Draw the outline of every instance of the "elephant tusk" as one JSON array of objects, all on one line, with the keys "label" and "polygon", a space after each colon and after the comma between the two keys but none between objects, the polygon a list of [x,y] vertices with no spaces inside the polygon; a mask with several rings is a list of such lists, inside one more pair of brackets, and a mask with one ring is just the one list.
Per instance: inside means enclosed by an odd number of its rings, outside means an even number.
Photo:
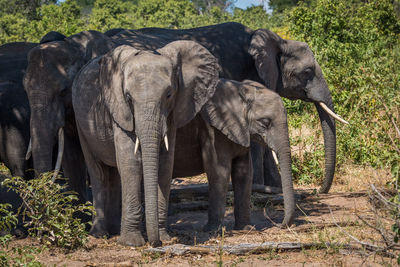
[{"label": "elephant tusk", "polygon": [[135,156],[137,152],[139,147],[139,140],[137,136],[135,144],[134,154]]},{"label": "elephant tusk", "polygon": [[63,156],[64,148],[64,132],[63,127],[61,127],[58,132],[58,152],[57,157],[54,174],[53,173],[52,181],[54,182],[61,168],[61,165]]},{"label": "elephant tusk", "polygon": [[167,135],[165,135],[164,140],[165,145],[167,152],[169,150],[168,139]]},{"label": "elephant tusk", "polygon": [[26,154],[25,159],[25,160],[29,160],[30,156],[31,158],[32,150],[32,139],[30,138]]},{"label": "elephant tusk", "polygon": [[345,124],[349,124],[349,122],[348,122],[342,118],[338,115],[336,114],[325,105],[324,103],[320,102],[319,101],[320,106],[331,116],[335,119]]},{"label": "elephant tusk", "polygon": [[272,151],[272,155],[277,166],[278,165],[279,165],[278,157],[277,156],[275,152],[276,151],[270,150]]}]

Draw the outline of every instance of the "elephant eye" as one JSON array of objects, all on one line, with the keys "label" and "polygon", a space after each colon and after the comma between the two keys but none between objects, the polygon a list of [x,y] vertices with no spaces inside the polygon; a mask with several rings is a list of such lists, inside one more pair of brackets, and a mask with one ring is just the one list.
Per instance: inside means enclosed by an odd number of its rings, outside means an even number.
[{"label": "elephant eye", "polygon": [[308,78],[312,76],[314,71],[313,70],[311,67],[307,67],[309,68],[306,68],[303,72],[304,75]]},{"label": "elephant eye", "polygon": [[267,129],[270,127],[271,121],[271,120],[267,118],[264,118],[259,120],[263,127]]},{"label": "elephant eye", "polygon": [[167,93],[167,99],[169,99],[172,95],[172,90],[169,90]]}]

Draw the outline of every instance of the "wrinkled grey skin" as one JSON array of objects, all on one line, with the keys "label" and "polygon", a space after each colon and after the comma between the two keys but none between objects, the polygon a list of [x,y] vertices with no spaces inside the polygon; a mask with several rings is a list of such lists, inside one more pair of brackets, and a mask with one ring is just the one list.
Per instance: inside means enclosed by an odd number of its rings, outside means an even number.
[{"label": "wrinkled grey skin", "polygon": [[[140,34],[152,35],[156,38],[168,41],[181,40],[193,40],[204,46],[217,58],[221,68],[220,77],[240,81],[247,79],[261,82],[268,88],[276,92],[281,96],[291,99],[298,99],[315,103],[321,123],[324,136],[325,152],[325,178],[320,192],[327,193],[331,186],[335,170],[336,154],[336,138],[335,121],[316,103],[323,102],[334,112],[331,95],[319,65],[315,60],[312,52],[306,43],[282,39],[276,34],[266,29],[252,30],[238,23],[230,22],[211,26],[182,30],[175,30],[156,28],[145,28],[138,30],[115,31],[114,39],[128,38]],[[279,176],[277,180],[277,170],[269,151],[264,157],[270,161],[263,164],[264,149],[256,145],[252,146],[254,173],[254,180],[258,183],[271,183],[270,179],[274,178],[271,185],[279,185]],[[264,177],[264,165],[270,167],[269,173]]]},{"label": "wrinkled grey skin", "polygon": [[[29,127],[30,111],[28,99],[22,84],[24,73],[27,67],[27,56],[30,50],[39,44],[36,43],[18,42],[3,44],[0,48],[0,141],[0,160],[9,168],[12,175],[27,178],[32,178],[32,172],[27,170],[33,168],[32,159],[26,161],[25,157],[30,137]],[[56,32],[50,32],[43,37],[41,42],[46,42],[46,38],[60,38],[61,34]]]},{"label": "wrinkled grey skin", "polygon": [[28,65],[24,80],[24,88],[28,95],[31,112],[30,127],[32,142],[32,153],[34,168],[38,173],[54,170],[53,153],[53,147],[57,142],[57,134],[60,128],[64,128],[65,145],[62,165],[64,176],[68,178],[72,189],[78,193],[81,201],[86,201],[86,180],[87,172],[77,133],[72,106],[71,88],[73,80],[78,72],[87,61],[110,50],[115,45],[108,37],[99,32],[93,31],[85,31],[66,38],[54,32],[50,33],[41,39],[43,43],[31,50],[28,56]]},{"label": "wrinkled grey skin", "polygon": [[252,179],[252,168],[250,150],[250,140],[254,140],[262,145],[267,145],[277,152],[281,168],[285,213],[283,226],[291,225],[294,217],[295,204],[291,170],[291,158],[286,111],[279,95],[256,82],[250,81],[239,82],[221,79],[214,95],[204,106],[200,114],[188,124],[177,131],[173,177],[184,177],[197,175],[206,172],[209,184],[209,197],[208,220],[205,230],[215,230],[222,225],[225,212],[226,195],[230,178],[231,176],[234,192],[234,205],[235,229],[245,229],[250,227],[250,202]]},{"label": "wrinkled grey skin", "polygon": [[[141,231],[141,182],[143,177],[147,238],[153,246],[161,245],[160,240],[171,239],[166,231],[167,210],[174,154],[176,128],[181,127],[194,118],[206,101],[211,98],[218,80],[218,65],[215,58],[203,47],[192,41],[176,41],[156,50],[142,50],[126,45],[119,46],[103,56],[93,60],[84,67],[74,81],[72,96],[78,131],[89,173],[92,182],[93,202],[96,212],[91,232],[95,236],[107,235],[119,227],[119,218],[121,218],[121,231],[118,242],[125,245],[140,246],[145,243]],[[122,217],[118,217],[118,208],[116,208],[118,173],[121,178],[122,198]],[[166,150],[166,144],[161,141],[168,137],[169,151]],[[141,147],[134,153],[137,138]]]},{"label": "wrinkled grey skin", "polygon": [[27,65],[27,55],[30,49],[36,46],[36,43],[31,43],[20,42],[16,43],[10,43],[0,46],[0,160],[9,168],[12,175],[28,178],[33,175],[26,170],[32,168],[32,161],[25,161],[25,156],[29,141],[30,136],[29,131],[29,123],[30,111],[27,97],[22,85],[23,74]]}]

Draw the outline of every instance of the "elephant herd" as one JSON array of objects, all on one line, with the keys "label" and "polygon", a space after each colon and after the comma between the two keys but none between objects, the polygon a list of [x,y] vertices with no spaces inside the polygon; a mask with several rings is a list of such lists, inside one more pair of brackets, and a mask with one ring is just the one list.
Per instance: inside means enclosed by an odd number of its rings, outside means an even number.
[{"label": "elephant herd", "polygon": [[[267,29],[252,30],[238,23],[225,23],[205,27],[182,30],[147,28],[137,30],[115,29],[106,32],[86,31],[67,37],[57,32],[51,32],[44,36],[39,43],[9,43],[0,47],[0,159],[10,170],[12,174],[29,178],[33,176],[28,170],[32,168],[38,173],[61,169],[82,201],[87,199],[87,179],[91,185],[95,215],[90,233],[95,236],[120,234],[118,242],[125,245],[140,246],[145,243],[142,226],[144,220],[147,239],[154,247],[170,239],[167,230],[168,202],[172,178],[192,176],[206,172],[209,184],[209,202],[207,231],[218,229],[224,219],[226,195],[231,177],[234,194],[235,229],[245,229],[250,226],[250,199],[253,182],[282,187],[285,209],[283,225],[290,225],[294,218],[295,203],[291,171],[291,160],[287,116],[281,97],[302,100],[315,103],[323,130],[325,149],[325,178],[320,192],[328,192],[334,176],[336,155],[335,119],[346,122],[335,114],[331,95],[320,68],[307,44],[282,38]],[[272,155],[276,154],[279,161],[280,175]]]}]

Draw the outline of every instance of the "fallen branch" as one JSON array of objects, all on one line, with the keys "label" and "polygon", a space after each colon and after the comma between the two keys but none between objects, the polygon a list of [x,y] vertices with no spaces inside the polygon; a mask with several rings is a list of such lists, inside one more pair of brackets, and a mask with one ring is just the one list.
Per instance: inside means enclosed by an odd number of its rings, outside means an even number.
[{"label": "fallen branch", "polygon": [[225,254],[239,255],[264,253],[272,250],[283,251],[297,251],[307,249],[325,249],[330,247],[341,248],[341,249],[358,251],[362,249],[362,248],[347,244],[333,243],[310,243],[288,242],[265,242],[263,243],[244,243],[236,245],[225,245],[221,247],[220,245],[203,245],[193,246],[180,244],[176,244],[164,247],[150,248],[146,249],[145,252],[152,253],[168,254],[170,255],[179,256],[189,254],[214,254],[222,250]]}]

